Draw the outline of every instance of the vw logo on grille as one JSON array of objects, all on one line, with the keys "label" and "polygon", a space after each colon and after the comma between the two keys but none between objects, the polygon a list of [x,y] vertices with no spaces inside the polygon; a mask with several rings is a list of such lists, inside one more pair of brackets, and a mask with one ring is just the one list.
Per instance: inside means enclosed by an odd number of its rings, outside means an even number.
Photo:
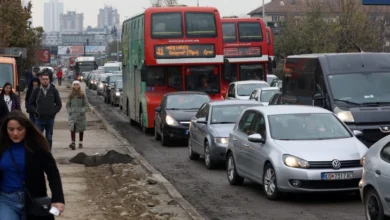
[{"label": "vw logo on grille", "polygon": [[341,162],[338,160],[336,159],[332,161],[332,167],[335,169],[340,169],[341,165]]}]

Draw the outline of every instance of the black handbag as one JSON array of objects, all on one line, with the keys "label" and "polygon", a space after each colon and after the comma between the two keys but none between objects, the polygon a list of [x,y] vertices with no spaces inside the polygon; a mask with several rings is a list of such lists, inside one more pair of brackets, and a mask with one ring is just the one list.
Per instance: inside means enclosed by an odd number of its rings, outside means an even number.
[{"label": "black handbag", "polygon": [[[49,216],[53,215],[49,212],[51,208],[51,198],[49,197],[44,197],[32,198],[32,197],[25,185],[25,181],[22,181],[23,186],[24,190],[27,195],[28,199],[32,200],[31,201],[31,205],[27,211],[26,209],[27,214],[38,217]],[[22,175],[17,165],[15,160],[11,149],[9,148],[10,153],[13,164],[15,168],[20,176],[21,177]]]}]

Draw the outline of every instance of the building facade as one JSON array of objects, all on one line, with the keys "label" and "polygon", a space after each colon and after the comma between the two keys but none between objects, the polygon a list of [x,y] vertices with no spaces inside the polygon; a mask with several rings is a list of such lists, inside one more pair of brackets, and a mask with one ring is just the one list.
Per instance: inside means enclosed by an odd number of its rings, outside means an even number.
[{"label": "building facade", "polygon": [[45,32],[56,32],[60,31],[60,15],[64,13],[64,3],[60,2],[57,0],[50,0],[49,2],[45,3],[44,4],[44,28]]},{"label": "building facade", "polygon": [[61,36],[60,32],[45,32],[42,38],[42,45],[46,47],[55,46],[61,45],[62,43],[62,34]]},{"label": "building facade", "polygon": [[68,11],[67,14],[61,14],[60,17],[60,32],[63,33],[72,33],[76,34],[82,32],[83,32],[84,24],[84,14],[82,13],[77,13],[73,11]]},{"label": "building facade", "polygon": [[106,28],[110,29],[115,26],[118,28],[120,25],[120,16],[117,9],[115,9],[111,6],[105,6],[104,8],[99,10],[98,19],[98,28]]}]

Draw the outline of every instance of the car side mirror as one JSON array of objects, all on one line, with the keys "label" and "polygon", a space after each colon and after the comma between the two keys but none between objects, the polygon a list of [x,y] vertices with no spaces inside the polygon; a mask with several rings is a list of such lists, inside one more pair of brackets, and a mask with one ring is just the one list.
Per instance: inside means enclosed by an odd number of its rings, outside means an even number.
[{"label": "car side mirror", "polygon": [[314,95],[313,98],[312,105],[314,106],[321,107],[325,107],[325,102],[324,104],[325,98],[322,94],[318,93]]},{"label": "car side mirror", "polygon": [[364,135],[363,134],[361,131],[357,130],[353,130],[353,132],[356,137],[360,137]]},{"label": "car side mirror", "polygon": [[157,107],[155,108],[155,112],[156,112],[160,113],[161,111],[161,107]]},{"label": "car side mirror", "polygon": [[259,134],[253,134],[248,136],[248,141],[258,143],[263,143],[263,144],[265,143],[265,139]]},{"label": "car side mirror", "polygon": [[197,123],[202,124],[207,124],[207,122],[206,118],[200,118],[196,120]]}]

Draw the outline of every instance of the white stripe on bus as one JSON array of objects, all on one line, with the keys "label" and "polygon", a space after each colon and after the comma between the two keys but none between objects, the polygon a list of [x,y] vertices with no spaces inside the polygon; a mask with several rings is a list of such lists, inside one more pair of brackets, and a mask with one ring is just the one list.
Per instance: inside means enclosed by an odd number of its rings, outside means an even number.
[{"label": "white stripe on bus", "polygon": [[[225,58],[229,60],[229,62],[233,63],[238,62],[249,62],[264,61],[268,61],[268,55],[264,55],[261,57],[249,57],[233,58]],[[270,56],[272,60],[273,58],[274,60],[274,56]]]}]

